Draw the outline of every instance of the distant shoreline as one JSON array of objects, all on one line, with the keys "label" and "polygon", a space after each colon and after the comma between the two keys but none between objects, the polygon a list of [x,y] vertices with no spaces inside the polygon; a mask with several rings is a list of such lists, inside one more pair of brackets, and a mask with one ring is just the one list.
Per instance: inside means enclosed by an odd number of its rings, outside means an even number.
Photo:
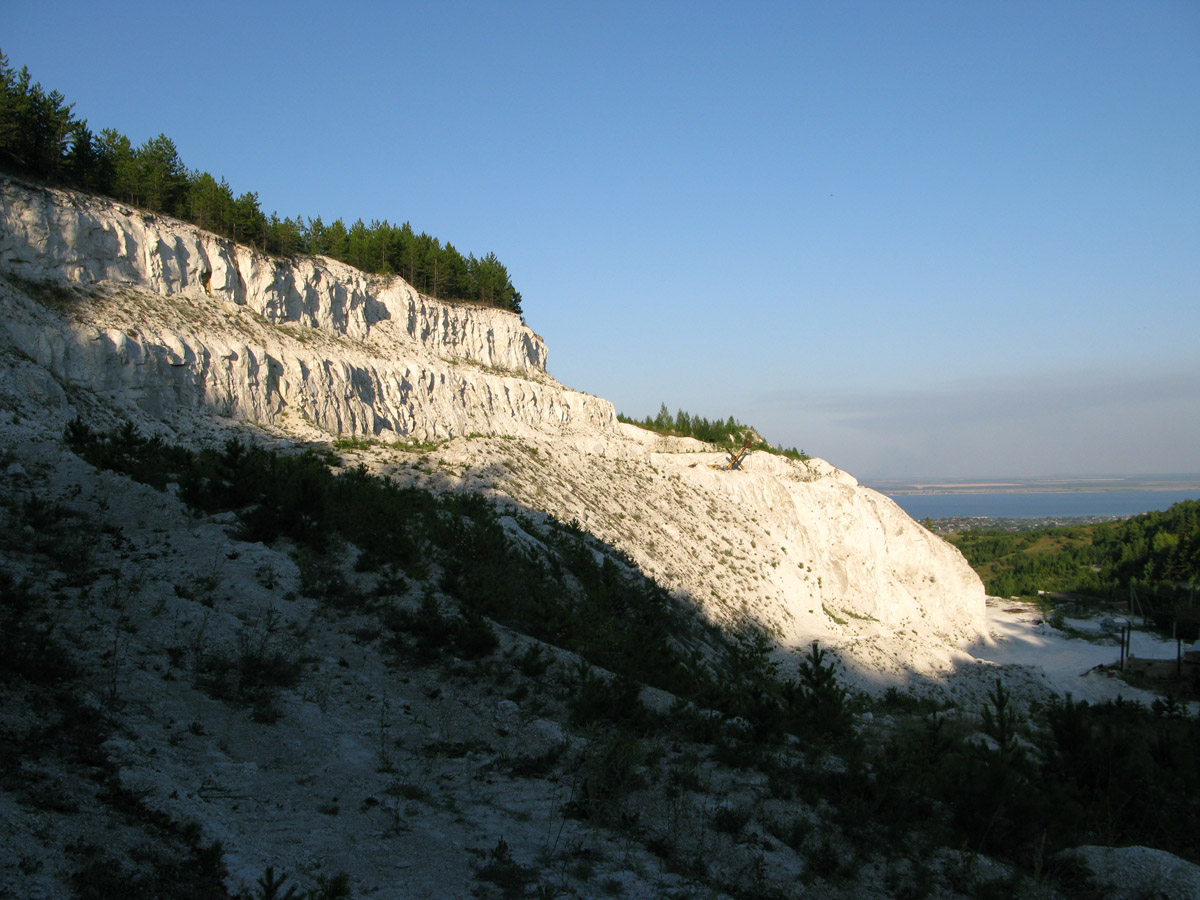
[{"label": "distant shoreline", "polygon": [[1200,475],[1164,475],[1160,476],[1101,476],[1066,478],[1016,478],[941,480],[928,479],[863,481],[864,486],[891,496],[972,494],[1103,493],[1179,491],[1200,491]]},{"label": "distant shoreline", "polygon": [[1155,488],[1137,487],[1131,485],[1108,489],[1080,485],[1074,490],[1065,490],[1058,486],[1035,488],[981,491],[977,488],[953,490],[916,489],[912,485],[908,491],[881,490],[915,519],[976,518],[1014,519],[1019,518],[1053,519],[1087,517],[1124,517],[1165,509],[1183,500],[1200,500],[1200,486],[1185,488],[1163,486]]}]

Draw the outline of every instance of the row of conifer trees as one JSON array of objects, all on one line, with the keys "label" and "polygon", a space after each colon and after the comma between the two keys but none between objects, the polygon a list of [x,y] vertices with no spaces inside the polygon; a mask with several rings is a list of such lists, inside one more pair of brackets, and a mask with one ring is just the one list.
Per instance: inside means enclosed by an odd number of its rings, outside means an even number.
[{"label": "row of conifer trees", "polygon": [[31,77],[26,67],[15,71],[0,52],[0,169],[25,178],[109,196],[149,211],[178,217],[198,226],[275,255],[324,254],[371,273],[401,275],[419,290],[436,298],[477,302],[521,313],[521,295],[515,289],[504,264],[492,253],[464,256],[455,247],[425,233],[416,233],[410,224],[394,225],[385,220],[366,224],[360,219],[348,227],[340,218],[327,224],[318,218],[286,217],[264,214],[255,191],[235,195],[227,181],[204,171],[186,168],[173,141],[162,133],[135,147],[126,136],[109,127],[96,134],[57,90],[47,91]]}]

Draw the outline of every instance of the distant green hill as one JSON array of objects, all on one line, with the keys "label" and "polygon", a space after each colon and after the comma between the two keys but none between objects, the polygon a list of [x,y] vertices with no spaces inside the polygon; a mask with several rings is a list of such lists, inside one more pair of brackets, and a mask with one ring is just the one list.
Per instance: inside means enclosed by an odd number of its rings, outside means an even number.
[{"label": "distant green hill", "polygon": [[998,596],[1035,595],[1039,590],[1081,593],[1101,598],[1126,597],[1131,584],[1145,594],[1154,610],[1163,616],[1174,606],[1188,603],[1194,586],[1200,579],[1200,501],[1186,500],[1163,511],[1147,513],[1120,521],[1016,533],[990,529],[973,529],[946,536],[949,541],[959,548],[983,579],[988,592]]}]

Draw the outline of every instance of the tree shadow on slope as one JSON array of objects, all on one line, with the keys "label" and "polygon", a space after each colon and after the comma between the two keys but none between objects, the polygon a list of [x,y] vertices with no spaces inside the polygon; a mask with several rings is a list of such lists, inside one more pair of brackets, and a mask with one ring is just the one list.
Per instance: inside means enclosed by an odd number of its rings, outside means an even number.
[{"label": "tree shadow on slope", "polygon": [[[874,726],[872,738],[874,779],[856,784],[861,801],[881,821],[920,821],[941,843],[1007,859],[1030,873],[1044,872],[1054,879],[1057,852],[1081,845],[1157,847],[1196,862],[1200,859],[1200,721],[1181,705],[1159,700],[1149,706],[1120,697],[1095,703],[1057,695],[1044,688],[1032,695],[1018,667],[990,668],[990,688],[973,699],[950,704],[893,687],[870,703],[873,712],[888,715],[888,726]],[[942,680],[969,679],[979,685],[981,672],[967,670],[978,664],[962,661]],[[909,685],[919,690],[933,680],[913,674]]]},{"label": "tree shadow on slope", "polygon": [[[830,820],[863,858],[886,846],[954,846],[1004,857],[1030,873],[1042,870],[1055,850],[1084,843],[1138,842],[1197,857],[1197,723],[1127,704],[1046,703],[1032,714],[1013,705],[999,682],[979,704],[978,718],[911,705],[898,690],[892,698],[897,726],[862,740],[852,726],[850,702],[822,648],[813,645],[793,680],[780,673],[769,637],[759,630],[730,635],[704,622],[693,605],[666,592],[618,550],[581,530],[509,501],[502,507],[480,494],[430,491],[371,474],[362,466],[344,469],[327,449],[283,453],[231,440],[220,447],[198,451],[172,446],[126,427],[102,435],[76,420],[66,431],[67,444],[88,461],[161,488],[175,483],[179,497],[203,514],[235,512],[242,539],[294,546],[310,593],[333,610],[377,615],[384,648],[414,661],[486,659],[498,649],[494,622],[579,655],[580,663],[565,679],[570,726],[707,744],[715,764],[763,771],[772,796],[828,805]],[[678,698],[669,715],[652,714],[639,701],[642,684],[664,689]],[[810,747],[833,749],[839,759],[809,767],[800,763]],[[603,817],[603,796],[587,795],[573,814]],[[511,664],[532,671],[546,661],[528,653]],[[350,558],[361,578],[347,577]],[[366,592],[354,583],[383,586]]]},{"label": "tree shadow on slope", "polygon": [[[816,646],[797,680],[787,680],[773,663],[769,638],[751,626],[733,635],[706,621],[692,602],[674,596],[642,572],[622,551],[583,531],[577,522],[564,523],[508,500],[503,507],[478,493],[421,489],[367,471],[366,467],[340,468],[340,459],[327,448],[287,453],[231,439],[218,448],[192,450],[142,435],[132,424],[101,434],[77,418],[66,427],[65,443],[85,460],[161,489],[176,484],[179,498],[202,514],[235,512],[243,540],[269,544],[285,541],[296,550],[304,592],[337,609],[376,612],[392,634],[392,648],[419,655],[448,651],[466,659],[486,655],[496,647],[491,621],[576,654],[586,663],[616,674],[615,680],[579,674],[573,699],[580,720],[638,721],[637,684],[662,689],[678,698],[672,726],[749,755],[781,743],[787,733],[842,740],[851,737],[849,710],[829,664]],[[396,585],[421,587],[427,598],[416,610],[395,604]],[[355,569],[382,588],[367,593],[353,586],[343,563],[353,556]],[[490,484],[489,472],[474,473]]]}]

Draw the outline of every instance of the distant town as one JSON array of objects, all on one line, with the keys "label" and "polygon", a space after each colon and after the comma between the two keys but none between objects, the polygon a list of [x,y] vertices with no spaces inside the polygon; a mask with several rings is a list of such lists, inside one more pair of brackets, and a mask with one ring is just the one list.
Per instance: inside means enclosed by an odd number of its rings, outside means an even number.
[{"label": "distant town", "polygon": [[1010,518],[1006,517],[962,516],[923,520],[922,524],[938,535],[956,534],[971,530],[985,529],[1009,532],[1021,532],[1034,531],[1047,528],[1086,525],[1119,520],[1129,516],[1066,516]]}]

